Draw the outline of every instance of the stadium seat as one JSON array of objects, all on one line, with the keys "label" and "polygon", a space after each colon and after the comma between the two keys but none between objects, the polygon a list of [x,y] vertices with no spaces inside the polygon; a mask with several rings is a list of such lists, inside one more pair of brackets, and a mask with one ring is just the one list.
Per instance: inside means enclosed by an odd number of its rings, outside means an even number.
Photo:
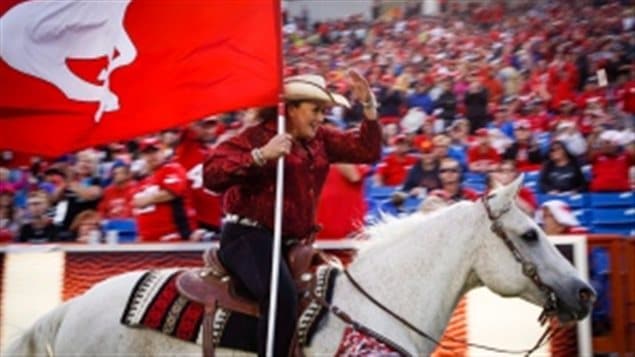
[{"label": "stadium seat", "polygon": [[529,182],[531,181],[536,182],[539,180],[540,172],[541,171],[529,171],[524,173],[524,182]]},{"label": "stadium seat", "polygon": [[630,208],[626,209],[622,208],[606,208],[602,209],[593,209],[591,212],[591,223],[594,225],[621,225],[630,224],[635,226],[635,208]]},{"label": "stadium seat", "polygon": [[487,187],[485,183],[471,182],[465,182],[463,185],[466,187],[476,191],[479,193],[481,193],[485,191]]},{"label": "stadium seat", "polygon": [[556,195],[548,194],[538,194],[537,197],[539,203],[541,204],[549,200],[560,200],[565,202],[573,209],[580,209],[584,208],[588,206],[589,199],[588,194],[554,194]]},{"label": "stadium seat", "polygon": [[486,182],[486,175],[481,173],[471,172],[465,172],[463,176],[463,181],[465,182],[476,183],[480,183],[485,184]]},{"label": "stadium seat", "polygon": [[539,191],[539,187],[537,181],[526,181],[523,186],[528,188],[532,190],[533,192],[537,192]]},{"label": "stadium seat", "polygon": [[138,233],[136,223],[136,221],[132,219],[113,219],[111,220],[105,220],[102,227],[105,232],[113,230],[118,232],[118,243],[132,243],[136,241]]},{"label": "stadium seat", "polygon": [[587,209],[579,209],[571,211],[578,220],[582,226],[588,227],[591,223],[592,218],[591,215],[591,211]]},{"label": "stadium seat", "polygon": [[393,186],[379,186],[373,185],[375,186],[369,186],[367,191],[366,196],[374,200],[379,200],[389,198],[397,189],[397,187]]},{"label": "stadium seat", "polygon": [[613,193],[590,193],[590,205],[593,207],[623,207],[628,208],[635,207],[635,196],[631,190],[627,192]]},{"label": "stadium seat", "polygon": [[635,225],[631,224],[613,224],[609,225],[592,225],[590,228],[591,233],[600,234],[614,234],[629,237],[635,236]]}]

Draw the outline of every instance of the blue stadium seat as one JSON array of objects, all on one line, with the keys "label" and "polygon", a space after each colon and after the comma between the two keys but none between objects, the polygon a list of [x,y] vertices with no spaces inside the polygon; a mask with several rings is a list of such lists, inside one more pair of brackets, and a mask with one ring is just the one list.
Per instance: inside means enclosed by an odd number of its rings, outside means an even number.
[{"label": "blue stadium seat", "polygon": [[626,192],[616,193],[590,193],[590,205],[593,207],[624,207],[626,208],[635,207],[635,194],[631,191]]},{"label": "blue stadium seat", "polygon": [[466,187],[476,191],[479,193],[481,193],[485,191],[487,187],[485,183],[473,182],[469,181],[462,184]]},{"label": "blue stadium seat", "polygon": [[531,181],[536,182],[539,180],[540,172],[541,171],[529,171],[524,173],[524,182],[529,182]]},{"label": "blue stadium seat", "polygon": [[481,173],[471,172],[465,172],[463,175],[463,182],[480,183],[485,184],[486,182],[486,175]]},{"label": "blue stadium seat", "polygon": [[592,225],[590,229],[591,233],[602,234],[615,234],[624,236],[628,237],[635,236],[635,225],[629,224],[612,224],[610,225]]},{"label": "blue stadium seat", "polygon": [[375,186],[369,186],[366,195],[368,197],[375,200],[379,200],[388,198],[397,190],[397,186],[379,186],[373,185]]},{"label": "blue stadium seat", "polygon": [[539,186],[537,181],[525,181],[524,186],[530,189],[534,192],[538,192],[539,190]]},{"label": "blue stadium seat", "polygon": [[548,194],[538,194],[536,196],[539,203],[541,204],[549,200],[560,200],[565,202],[573,209],[580,209],[584,208],[588,206],[589,198],[588,194],[554,194],[556,195]]},{"label": "blue stadium seat", "polygon": [[622,208],[606,208],[602,209],[593,209],[591,212],[591,221],[593,225],[624,225],[629,224],[635,226],[635,208],[630,208],[626,209]]},{"label": "blue stadium seat", "polygon": [[118,243],[131,243],[137,241],[138,232],[137,228],[136,221],[132,219],[113,219],[109,220],[104,220],[102,227],[105,232],[112,230],[117,231],[118,235]]},{"label": "blue stadium seat", "polygon": [[591,223],[592,219],[591,215],[591,211],[587,209],[579,209],[571,211],[581,224],[583,226],[588,227]]},{"label": "blue stadium seat", "polygon": [[404,203],[403,208],[406,212],[411,213],[417,210],[421,204],[422,200],[417,197],[409,197]]}]

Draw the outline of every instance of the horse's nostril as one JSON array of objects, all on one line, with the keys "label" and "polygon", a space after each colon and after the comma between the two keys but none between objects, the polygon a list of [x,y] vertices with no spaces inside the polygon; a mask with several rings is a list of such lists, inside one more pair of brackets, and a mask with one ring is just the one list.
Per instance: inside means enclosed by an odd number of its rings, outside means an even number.
[{"label": "horse's nostril", "polygon": [[596,300],[596,296],[592,289],[588,288],[585,287],[580,289],[578,294],[580,302],[585,303],[592,303]]}]

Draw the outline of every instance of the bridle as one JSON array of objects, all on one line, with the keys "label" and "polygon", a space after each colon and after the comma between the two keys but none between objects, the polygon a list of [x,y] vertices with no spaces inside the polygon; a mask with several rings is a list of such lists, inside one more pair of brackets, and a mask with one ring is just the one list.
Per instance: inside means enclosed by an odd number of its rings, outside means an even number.
[{"label": "bridle", "polygon": [[[504,230],[499,220],[502,216],[510,210],[511,206],[506,207],[498,215],[494,215],[485,195],[481,200],[491,223],[490,230],[504,242],[517,262],[521,265],[523,274],[531,280],[546,296],[546,301],[543,306],[543,310],[538,319],[542,327],[552,316],[557,314],[557,296],[551,287],[544,283],[538,273],[536,265],[523,256]],[[355,329],[376,339],[405,356],[411,356],[406,350],[386,337],[356,321],[349,315],[336,306],[330,304],[318,296],[311,294],[312,298],[325,308]],[[406,319],[396,313],[368,293],[353,277],[347,269],[342,269],[346,277],[357,290],[376,306],[418,335],[445,349],[453,349],[421,330]],[[529,356],[546,343],[555,330],[550,324],[532,348],[525,350],[507,350],[448,337],[448,339],[454,342],[464,343],[468,346],[493,352],[512,354],[522,354]]]},{"label": "bridle", "polygon": [[489,204],[486,196],[483,196],[481,200],[491,222],[490,230],[503,241],[512,254],[515,260],[521,265],[523,274],[533,282],[546,296],[546,300],[543,306],[543,310],[539,318],[541,325],[545,323],[549,317],[556,315],[557,311],[557,297],[554,291],[549,285],[545,284],[539,275],[536,265],[524,257],[506,233],[498,219],[510,210],[511,206],[506,207],[498,215],[494,215]]}]

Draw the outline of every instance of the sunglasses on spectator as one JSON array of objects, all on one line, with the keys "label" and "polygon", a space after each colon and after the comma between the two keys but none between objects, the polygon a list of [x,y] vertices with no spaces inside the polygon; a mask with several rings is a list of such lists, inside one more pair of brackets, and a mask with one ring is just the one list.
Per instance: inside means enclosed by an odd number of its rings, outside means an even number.
[{"label": "sunglasses on spectator", "polygon": [[441,173],[458,173],[459,171],[459,169],[457,168],[442,168],[438,171]]}]

